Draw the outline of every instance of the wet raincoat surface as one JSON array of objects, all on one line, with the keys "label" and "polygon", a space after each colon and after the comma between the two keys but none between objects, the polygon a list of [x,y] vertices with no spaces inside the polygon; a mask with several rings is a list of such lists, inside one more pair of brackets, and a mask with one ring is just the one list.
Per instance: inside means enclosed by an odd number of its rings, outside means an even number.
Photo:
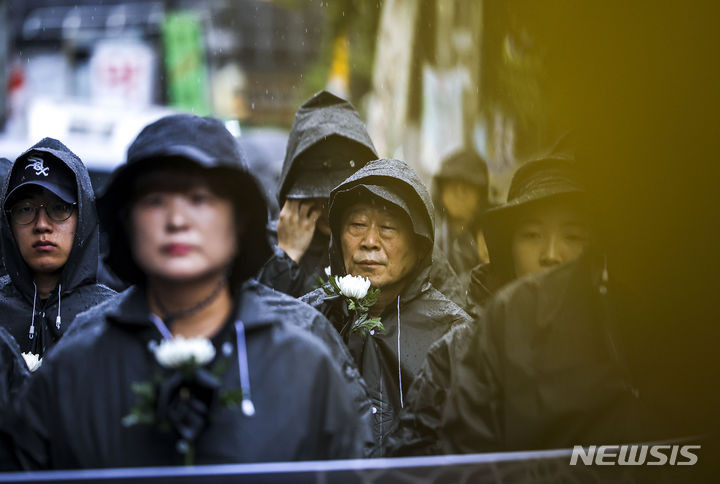
[{"label": "wet raincoat surface", "polygon": [[6,426],[5,418],[13,418],[10,410],[17,394],[30,376],[30,372],[21,354],[20,349],[14,339],[4,328],[0,327],[0,471],[12,469],[14,460],[12,456],[12,441],[2,431]]},{"label": "wet raincoat surface", "polygon": [[515,281],[499,291],[490,301],[478,322],[456,329],[432,347],[418,379],[408,393],[409,406],[402,414],[400,428],[393,433],[391,445],[394,454],[474,453],[491,451],[566,448],[575,445],[632,442],[679,436],[660,424],[629,369],[610,301],[603,293],[599,266],[586,255],[576,261]]},{"label": "wet raincoat surface", "polygon": [[[192,442],[195,464],[347,458],[363,456],[370,428],[354,406],[352,389],[325,345],[308,331],[297,327],[323,317],[307,305],[250,279],[271,251],[263,230],[267,223],[267,210],[258,184],[245,169],[235,141],[219,120],[188,115],[165,117],[144,129],[128,151],[128,162],[116,171],[100,204],[110,234],[109,267],[136,285],[78,317],[75,329],[53,350],[19,398],[11,432],[22,468],[74,468],[167,465],[182,465],[187,441]],[[150,310],[142,270],[134,263],[127,239],[120,234],[119,213],[129,205],[130,188],[139,177],[158,167],[167,169],[169,165],[192,164],[194,169],[216,170],[238,190],[232,193],[235,210],[242,210],[245,224],[228,277],[235,308],[211,342],[216,350],[212,361],[188,374],[186,370],[162,368],[152,348],[164,338],[170,339],[169,330]],[[152,384],[150,411],[157,421],[129,426],[122,421],[143,401],[133,387],[137,381]],[[227,399],[235,393],[234,403]]]},{"label": "wet raincoat surface", "polygon": [[[209,422],[195,442],[195,464],[208,464],[362,457],[363,426],[352,407],[346,384],[324,345],[305,331],[284,322],[288,317],[312,318],[315,311],[288,297],[278,305],[278,294],[256,282],[248,282],[236,299],[238,306],[225,328],[213,338],[217,362],[227,357],[226,370],[218,377],[221,389],[240,389],[243,385],[238,361],[246,362],[249,373],[249,392],[256,412],[251,416],[244,415],[240,405],[231,408],[217,400],[211,405]],[[151,318],[144,291],[135,287],[84,314],[77,321],[87,329],[72,333],[47,358],[30,383],[22,401],[21,417],[16,419],[14,433],[18,457],[24,468],[80,468],[167,465],[183,465],[183,456],[176,450],[177,438],[171,431],[162,431],[152,424],[127,427],[121,422],[137,403],[137,396],[130,390],[133,383],[150,380],[159,367],[147,345],[162,338]],[[244,336],[238,335],[235,324],[239,320],[244,326]]]},{"label": "wet raincoat surface", "polygon": [[0,327],[0,410],[0,420],[15,397],[25,380],[29,377],[30,373],[22,357],[19,347],[12,336],[5,329]]},{"label": "wet raincoat surface", "polygon": [[318,289],[303,297],[304,301],[319,309],[335,326],[348,346],[368,387],[373,407],[375,432],[380,453],[384,452],[385,438],[397,414],[406,402],[405,396],[431,345],[454,325],[469,322],[469,317],[462,309],[433,287],[429,280],[433,234],[433,220],[432,205],[428,193],[413,170],[401,161],[384,159],[371,162],[336,188],[331,197],[330,216],[332,232],[331,265],[333,274],[344,275],[345,271],[339,237],[339,220],[345,207],[347,194],[363,190],[397,206],[399,202],[411,221],[416,234],[425,240],[427,253],[412,273],[408,275],[409,282],[395,303],[391,303],[380,316],[386,333],[365,334],[351,333],[346,325],[349,318],[344,300],[328,298],[322,289]]},{"label": "wet raincoat surface", "polygon": [[[57,140],[45,138],[32,147],[17,159],[14,166],[24,170],[26,158],[35,153],[44,156],[50,155],[61,161],[74,173],[77,184],[77,227],[72,249],[59,280],[59,284],[46,300],[41,300],[36,294],[31,271],[23,259],[12,232],[7,214],[3,212],[0,222],[0,240],[8,275],[0,279],[0,325],[8,329],[23,351],[44,355],[63,334],[76,315],[114,295],[115,291],[97,283],[98,251],[98,221],[93,190],[87,169],[78,157]],[[8,175],[2,189],[3,204],[7,195],[10,178]],[[34,326],[33,337],[30,338],[30,326]]]},{"label": "wet raincoat surface", "polygon": [[[278,194],[279,206],[283,206],[289,194],[297,198],[327,198],[334,187],[371,159],[377,159],[377,154],[364,124],[355,108],[348,102],[323,90],[314,96],[299,108],[289,135]],[[258,279],[269,287],[299,298],[317,286],[317,277],[324,277],[324,268],[329,265],[328,249],[329,237],[316,230],[309,248],[298,264],[277,246],[273,255],[260,272]],[[338,148],[337,156],[314,160],[301,157],[309,149],[334,138],[341,138],[344,145]],[[276,237],[275,228],[270,226],[271,236]],[[348,146],[354,147],[349,151]]]}]

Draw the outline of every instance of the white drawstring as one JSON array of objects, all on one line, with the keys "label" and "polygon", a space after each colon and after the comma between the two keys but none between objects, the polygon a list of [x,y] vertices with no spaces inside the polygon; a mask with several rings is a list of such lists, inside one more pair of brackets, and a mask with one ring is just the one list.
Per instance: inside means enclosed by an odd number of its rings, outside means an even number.
[{"label": "white drawstring", "polygon": [[35,283],[33,281],[34,289],[33,308],[32,312],[31,325],[29,331],[29,338],[31,341],[34,337],[35,329],[34,325],[34,321],[36,305],[37,287]]},{"label": "white drawstring", "polygon": [[242,395],[241,409],[244,415],[251,418],[255,413],[255,408],[251,398],[251,392],[248,360],[245,336],[244,325],[240,319],[235,322],[238,356],[238,365]]},{"label": "white drawstring", "polygon": [[397,314],[398,320],[397,343],[398,367],[400,398],[401,408],[404,408],[403,394],[402,383],[401,360],[401,346],[400,342],[401,334],[400,308],[400,296],[398,296],[397,301]]},{"label": "white drawstring", "polygon": [[153,323],[160,333],[164,340],[169,340],[173,339],[173,336],[169,329],[165,324],[160,317],[153,313],[150,313],[150,318]]},{"label": "white drawstring", "polygon": [[59,284],[58,287],[58,310],[56,320],[56,326],[57,330],[60,330],[61,324],[61,284]]},{"label": "white drawstring", "polygon": [[[251,418],[255,413],[255,408],[251,398],[251,391],[247,350],[245,336],[244,325],[240,319],[235,322],[238,356],[238,366],[242,395],[241,409],[244,415]],[[173,335],[167,326],[160,317],[153,313],[150,313],[150,318],[164,339],[169,340],[173,339]]]}]

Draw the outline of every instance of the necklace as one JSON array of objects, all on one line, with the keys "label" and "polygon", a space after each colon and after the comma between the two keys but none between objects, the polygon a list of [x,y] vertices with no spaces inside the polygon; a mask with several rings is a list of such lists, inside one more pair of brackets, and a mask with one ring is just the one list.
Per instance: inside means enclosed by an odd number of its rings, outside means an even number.
[{"label": "necklace", "polygon": [[226,279],[222,278],[213,290],[211,294],[191,307],[172,312],[167,309],[153,290],[152,294],[153,298],[163,315],[163,320],[169,325],[172,321],[189,317],[199,312],[205,308],[218,298],[226,284]]}]

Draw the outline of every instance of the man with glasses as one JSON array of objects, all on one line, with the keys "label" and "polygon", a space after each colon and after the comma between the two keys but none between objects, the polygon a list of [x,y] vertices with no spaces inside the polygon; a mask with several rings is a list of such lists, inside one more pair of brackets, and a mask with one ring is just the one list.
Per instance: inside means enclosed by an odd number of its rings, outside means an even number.
[{"label": "man with glasses", "polygon": [[22,352],[34,354],[41,358],[45,353],[61,336],[77,314],[91,307],[114,294],[113,290],[96,283],[98,256],[98,224],[93,191],[87,169],[78,157],[60,142],[51,138],[45,138],[17,158],[3,184],[2,199],[4,212],[0,224],[0,239],[8,275],[0,279],[0,325],[6,327],[19,344]]}]

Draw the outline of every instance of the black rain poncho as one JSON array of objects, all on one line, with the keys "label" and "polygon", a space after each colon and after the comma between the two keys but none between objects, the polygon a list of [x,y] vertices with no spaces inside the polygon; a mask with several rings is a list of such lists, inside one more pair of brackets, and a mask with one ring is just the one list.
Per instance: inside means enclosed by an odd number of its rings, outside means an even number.
[{"label": "black rain poncho", "polygon": [[[314,96],[299,108],[289,135],[278,194],[279,207],[283,206],[289,195],[294,198],[327,198],[334,187],[369,161],[378,158],[374,146],[358,113],[350,103],[326,91],[322,91]],[[298,264],[276,245],[273,256],[269,259],[258,275],[259,280],[270,287],[295,297],[300,297],[317,286],[317,277],[324,277],[324,268],[329,265],[328,249],[329,237],[316,230],[310,246]],[[328,144],[321,157],[310,159],[304,154],[322,144]],[[270,228],[271,237],[276,238],[274,223]]]},{"label": "black rain poncho", "polygon": [[[17,158],[13,169],[24,169],[26,157],[36,154],[43,156],[52,156],[66,165],[74,173],[77,184],[77,227],[72,248],[59,280],[59,284],[46,300],[41,300],[37,296],[33,281],[32,272],[23,259],[14,237],[7,214],[4,210],[0,221],[0,240],[8,275],[0,279],[0,324],[9,330],[24,352],[31,352],[43,356],[63,334],[78,314],[114,295],[115,291],[97,283],[97,273],[99,246],[98,221],[93,190],[87,169],[78,157],[60,142],[46,137]],[[2,190],[2,200],[4,205],[11,176],[6,176]],[[30,325],[34,326],[33,337],[30,338]]]},{"label": "black rain poncho", "polygon": [[563,448],[579,445],[648,441],[683,436],[673,432],[671,422],[658,419],[649,400],[629,369],[627,348],[623,348],[621,324],[614,315],[612,298],[607,296],[607,283],[602,283],[602,265],[586,254],[578,260],[517,280],[499,291],[489,302],[481,318],[475,323],[455,329],[432,347],[418,379],[408,394],[409,405],[401,416],[401,426],[392,434],[390,446],[394,455],[475,453],[479,452]]},{"label": "black rain poncho", "polygon": [[372,161],[336,188],[331,196],[330,217],[332,231],[331,256],[332,274],[346,275],[339,238],[340,219],[349,199],[353,199],[358,189],[402,208],[411,220],[415,233],[426,242],[426,255],[408,277],[409,282],[395,303],[389,305],[380,317],[386,334],[363,335],[350,332],[346,325],[348,317],[344,300],[328,298],[321,288],[311,292],[302,299],[320,310],[335,326],[348,346],[368,387],[374,412],[374,429],[378,444],[378,454],[384,454],[385,439],[397,414],[406,401],[407,392],[424,359],[429,346],[455,325],[469,322],[469,318],[463,310],[436,289],[429,281],[433,236],[433,217],[432,204],[426,189],[415,172],[402,161],[387,159]]}]

